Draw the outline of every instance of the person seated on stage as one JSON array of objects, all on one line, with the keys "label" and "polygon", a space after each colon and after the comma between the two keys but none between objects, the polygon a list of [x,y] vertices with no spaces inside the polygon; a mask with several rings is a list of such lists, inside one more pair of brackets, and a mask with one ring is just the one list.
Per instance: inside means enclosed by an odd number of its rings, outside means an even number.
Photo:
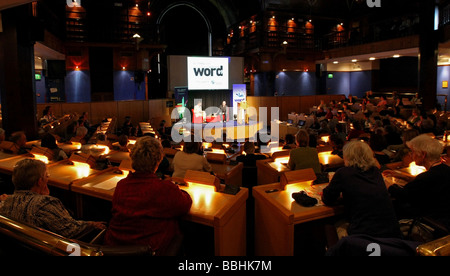
[{"label": "person seated on stage", "polygon": [[193,111],[194,109],[194,115],[193,113],[194,118],[203,118],[203,113],[202,102],[200,101],[198,101],[196,105],[195,104]]},{"label": "person seated on stage", "polygon": [[392,170],[387,170],[382,173],[386,176],[398,178],[409,182],[403,187],[396,184],[389,186],[388,190],[392,197],[398,201],[398,207],[397,211],[400,213],[399,217],[404,218],[428,217],[444,225],[450,231],[450,167],[441,161],[441,157],[444,147],[439,141],[426,134],[423,134],[406,143],[411,151],[411,155],[417,166],[422,166],[426,168],[426,172],[420,174],[415,177],[402,174]]},{"label": "person seated on stage", "polygon": [[14,145],[12,149],[11,149],[14,154],[23,154],[27,153],[26,147],[27,139],[27,138],[24,132],[23,131],[19,131],[13,133],[10,138],[10,141],[14,143]]},{"label": "person seated on stage", "polygon": [[42,137],[41,142],[41,146],[49,149],[53,151],[53,161],[57,162],[58,161],[64,160],[68,158],[67,154],[60,148],[58,146],[56,142],[56,139],[53,134],[47,133]]},{"label": "person seated on stage", "polygon": [[42,161],[31,159],[26,159],[18,162],[14,168],[12,176],[12,181],[15,188],[14,194],[7,197],[0,209],[0,214],[11,219],[37,227],[39,227],[55,233],[67,238],[76,238],[94,229],[105,229],[105,224],[101,222],[74,220],[59,199],[49,195],[49,190],[47,185],[48,179],[47,167]]},{"label": "person seated on stage", "polygon": [[196,142],[192,136],[191,141],[184,143],[183,151],[177,152],[174,157],[172,163],[173,173],[172,177],[184,178],[187,170],[201,171],[208,172],[212,172],[212,166],[201,153],[202,142]]},{"label": "person seated on stage", "polygon": [[189,194],[170,181],[161,180],[156,176],[156,171],[163,157],[163,150],[160,142],[154,138],[147,136],[138,139],[130,154],[133,168],[136,172],[131,172],[126,178],[118,182],[112,201],[112,217],[105,235],[105,244],[114,246],[139,244],[148,245],[157,252],[164,252],[175,237],[181,234],[179,223],[180,218],[189,212],[192,204],[192,200]]},{"label": "person seated on stage", "polygon": [[309,147],[309,139],[310,135],[306,130],[302,129],[296,134],[296,141],[298,148],[291,150],[289,159],[288,166],[291,170],[299,170],[308,168],[312,168],[316,174],[321,173],[322,169],[319,161],[317,149],[315,148]]},{"label": "person seated on stage", "polygon": [[339,204],[341,201],[344,205],[347,219],[337,222],[336,226],[339,238],[349,235],[358,234],[365,234],[373,237],[386,238],[401,238],[401,233],[394,207],[388,193],[381,173],[377,166],[377,162],[373,156],[372,151],[367,143],[358,140],[349,142],[344,146],[343,153],[345,167],[338,169],[329,184],[323,191],[322,200],[325,205],[331,206]]},{"label": "person seated on stage", "polygon": [[256,161],[266,159],[266,156],[261,154],[255,154],[255,144],[252,142],[248,141],[244,143],[243,151],[246,153],[236,157],[236,161],[238,162],[242,162],[245,168],[246,167],[256,167]]}]

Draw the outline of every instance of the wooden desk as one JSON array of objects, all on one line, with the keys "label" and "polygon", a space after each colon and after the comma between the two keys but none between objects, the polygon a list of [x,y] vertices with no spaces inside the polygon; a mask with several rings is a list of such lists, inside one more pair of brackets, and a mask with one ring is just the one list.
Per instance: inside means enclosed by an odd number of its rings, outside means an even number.
[{"label": "wooden desk", "polygon": [[[246,256],[246,201],[248,197],[248,189],[242,187],[237,195],[232,195],[216,192],[214,192],[214,186],[209,186],[192,184],[190,187],[179,187],[189,193],[193,201],[190,211],[184,218],[186,220],[208,226],[213,228],[214,234],[215,256]],[[76,181],[72,184],[72,191],[77,193],[77,212],[82,215],[82,196],[86,195],[110,201],[112,200],[115,189],[115,184],[126,175],[120,175],[116,173],[117,168],[112,168],[87,178]],[[106,185],[107,187],[99,189],[98,185]]]},{"label": "wooden desk", "polygon": [[15,155],[11,154],[7,154],[2,152],[2,155],[6,158],[1,159],[0,162],[0,173],[11,175],[12,175],[13,170],[15,165],[20,161],[26,159],[34,159],[34,158],[31,154]]},{"label": "wooden desk", "polygon": [[258,185],[262,185],[279,182],[280,180],[280,176],[285,172],[287,172],[291,170],[284,164],[277,163],[270,159],[265,159],[263,160],[258,160],[256,161],[257,173],[257,181]]},{"label": "wooden desk", "polygon": [[246,256],[246,201],[248,197],[248,189],[242,187],[237,195],[231,195],[222,193],[214,192],[214,187],[209,187],[205,191],[204,186],[200,187],[196,185],[188,187],[180,187],[190,194],[193,202],[190,212],[186,215],[185,219],[193,222],[212,227],[214,231],[215,256]]},{"label": "wooden desk", "polygon": [[0,160],[6,159],[9,158],[16,156],[15,154],[5,152],[1,151],[0,152]]},{"label": "wooden desk", "polygon": [[113,167],[82,179],[76,180],[72,183],[71,190],[78,195],[82,194],[109,201],[112,201],[116,185],[121,180],[127,177],[129,172],[120,170],[118,167]]},{"label": "wooden desk", "polygon": [[322,166],[324,170],[329,169],[335,169],[341,167],[343,167],[345,165],[344,161],[341,157],[337,155],[333,155],[331,151],[327,151],[325,152],[319,152],[318,157],[319,157],[319,161]]},{"label": "wooden desk", "polygon": [[[253,194],[255,201],[255,256],[293,256],[294,252],[294,225],[320,219],[334,216],[343,212],[343,207],[330,207],[322,205],[321,200],[317,206],[307,208],[300,205],[291,197],[292,193],[307,189],[317,196],[316,198],[320,199],[320,192],[329,184],[310,186],[311,181],[301,183],[287,185],[286,190],[269,193],[265,192],[280,188],[279,183],[253,187]],[[307,193],[311,196],[314,195]]]},{"label": "wooden desk", "polygon": [[60,148],[69,156],[74,152],[80,150],[81,150],[82,145],[78,143],[73,144],[61,143],[57,143],[58,147]]},{"label": "wooden desk", "polygon": [[243,163],[238,163],[237,165],[221,164],[211,163],[212,169],[213,171],[219,179],[223,180],[224,184],[229,185],[240,187],[242,186],[242,177]]},{"label": "wooden desk", "polygon": [[[211,166],[213,171],[220,180],[225,184],[240,187],[242,186],[242,173],[243,165],[244,164],[240,163],[236,165],[224,164],[210,163]],[[171,157],[166,157],[168,160],[170,164],[172,164],[173,158]],[[170,167],[171,170],[171,165]]]},{"label": "wooden desk", "polygon": [[49,175],[48,184],[49,186],[53,186],[62,189],[67,190],[71,190],[71,184],[75,181],[98,173],[101,171],[91,169],[86,163],[86,167],[81,167],[73,165],[67,160],[63,160],[47,166],[47,171]]},{"label": "wooden desk", "polygon": [[104,156],[111,161],[109,162],[114,163],[119,164],[124,160],[129,160],[130,158],[130,152],[119,151],[113,150],[115,151],[110,151],[110,153]]}]

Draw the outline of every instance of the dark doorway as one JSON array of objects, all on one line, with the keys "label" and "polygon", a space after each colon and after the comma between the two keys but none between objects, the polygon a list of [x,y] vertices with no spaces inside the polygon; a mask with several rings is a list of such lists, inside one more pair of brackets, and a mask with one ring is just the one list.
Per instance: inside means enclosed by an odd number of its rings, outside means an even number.
[{"label": "dark doorway", "polygon": [[89,49],[89,57],[91,84],[91,97],[93,102],[104,101],[114,101],[113,74],[113,52],[112,48],[93,47]]}]

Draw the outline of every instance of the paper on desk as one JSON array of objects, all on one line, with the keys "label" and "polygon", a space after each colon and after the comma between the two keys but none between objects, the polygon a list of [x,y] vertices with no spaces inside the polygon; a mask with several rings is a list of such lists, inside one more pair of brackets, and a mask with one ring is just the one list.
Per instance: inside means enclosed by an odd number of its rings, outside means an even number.
[{"label": "paper on desk", "polygon": [[115,188],[118,182],[124,178],[125,177],[115,176],[92,187],[106,190],[110,190]]}]

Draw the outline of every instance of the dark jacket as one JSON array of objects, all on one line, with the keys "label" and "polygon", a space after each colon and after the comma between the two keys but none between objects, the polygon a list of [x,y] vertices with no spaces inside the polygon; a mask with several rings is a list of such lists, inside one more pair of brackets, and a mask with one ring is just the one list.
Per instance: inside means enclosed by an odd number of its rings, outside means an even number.
[{"label": "dark jacket", "polygon": [[328,187],[324,189],[322,201],[327,205],[335,205],[342,193],[343,202],[348,219],[350,224],[347,230],[349,235],[356,234],[364,234],[376,237],[390,237],[397,238],[401,237],[399,226],[392,203],[386,188],[384,180],[379,169],[374,167],[365,172],[355,167],[345,167],[338,170],[331,181]]}]

